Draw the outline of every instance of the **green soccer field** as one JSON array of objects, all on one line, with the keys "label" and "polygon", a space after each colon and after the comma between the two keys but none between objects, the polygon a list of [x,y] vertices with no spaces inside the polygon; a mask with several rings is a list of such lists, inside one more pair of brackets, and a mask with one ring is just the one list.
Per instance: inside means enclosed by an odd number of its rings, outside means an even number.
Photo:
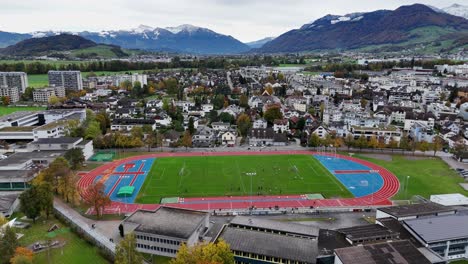
[{"label": "green soccer field", "polygon": [[[392,161],[387,161],[360,155],[355,156],[381,166],[387,169],[397,176],[400,182],[400,192],[392,199],[397,200],[404,200],[409,199],[415,195],[419,195],[429,199],[431,195],[437,194],[460,193],[464,195],[468,195],[468,192],[463,189],[459,184],[464,182],[463,178],[462,178],[442,160],[438,158],[431,157],[412,159],[413,157],[409,156],[405,157],[396,155],[392,156]],[[408,175],[409,177],[408,185],[406,189],[405,187]]]},{"label": "green soccer field", "polygon": [[347,189],[311,155],[276,155],[272,156],[234,156],[198,157],[157,158],[141,189],[135,202],[140,203],[159,203],[162,197],[195,197],[237,195],[250,195],[251,191],[255,195],[277,195],[319,193],[328,198],[335,197],[354,197]]}]

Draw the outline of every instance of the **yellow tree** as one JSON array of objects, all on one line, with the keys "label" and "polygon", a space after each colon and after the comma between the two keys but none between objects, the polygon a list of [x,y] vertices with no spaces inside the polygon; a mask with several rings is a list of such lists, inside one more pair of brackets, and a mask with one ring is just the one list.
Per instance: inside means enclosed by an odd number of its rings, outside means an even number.
[{"label": "yellow tree", "polygon": [[372,136],[369,141],[368,143],[368,147],[371,148],[378,148],[379,146],[379,142],[375,136]]},{"label": "yellow tree", "polygon": [[18,264],[33,263],[33,258],[34,254],[30,249],[23,247],[17,247],[15,250],[14,256],[10,259],[10,263],[13,264]]},{"label": "yellow tree", "polygon": [[134,233],[130,233],[124,237],[116,247],[116,249],[115,264],[139,264],[143,263],[143,257],[141,253],[136,250],[136,239]]},{"label": "yellow tree", "polygon": [[170,261],[170,264],[234,264],[234,256],[229,246],[225,241],[220,240],[216,243],[204,243],[198,244],[192,247],[187,247],[184,243],[180,248],[175,258]]},{"label": "yellow tree", "polygon": [[187,150],[188,147],[192,147],[192,137],[189,131],[185,131],[185,132],[182,138],[181,143],[182,146],[186,147]]},{"label": "yellow tree", "polygon": [[442,149],[443,145],[444,142],[442,138],[438,136],[435,136],[432,143],[432,149],[434,153],[433,155],[435,156],[437,151],[440,151]]}]

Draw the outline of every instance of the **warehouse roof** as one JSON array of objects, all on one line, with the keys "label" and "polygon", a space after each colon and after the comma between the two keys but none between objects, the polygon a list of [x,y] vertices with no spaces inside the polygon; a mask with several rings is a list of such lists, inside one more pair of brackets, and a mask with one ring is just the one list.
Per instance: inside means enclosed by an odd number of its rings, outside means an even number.
[{"label": "warehouse roof", "polygon": [[138,225],[135,230],[141,232],[149,233],[185,239],[189,238],[203,222],[208,213],[184,209],[165,207],[161,207],[155,211],[138,210],[123,221],[125,222]]},{"label": "warehouse roof", "polygon": [[435,203],[430,202],[428,203],[414,204],[410,205],[396,206],[379,208],[379,210],[395,217],[403,217],[423,215],[427,215],[446,212],[454,211],[454,209],[450,207],[443,206]]},{"label": "warehouse roof", "polygon": [[399,241],[385,243],[381,243],[363,246],[359,246],[336,249],[335,252],[343,264],[353,264],[357,263],[362,264],[386,264],[390,263],[407,264],[430,264],[431,262],[415,247],[409,242],[405,240]]},{"label": "warehouse roof", "polygon": [[463,238],[468,238],[468,215],[464,214],[455,214],[451,215],[439,216],[432,217],[413,219],[404,221],[405,227],[409,229],[415,233],[423,240],[427,243]]},{"label": "warehouse roof", "polygon": [[364,240],[362,241],[366,241],[382,240],[396,238],[398,234],[381,225],[371,224],[372,225],[357,226],[348,228],[338,229],[337,231],[344,234],[348,239],[354,242]]},{"label": "warehouse roof", "polygon": [[257,217],[237,216],[231,221],[231,225],[235,225],[252,227],[287,233],[304,235],[305,236],[317,237],[319,233],[319,229],[313,227],[300,224],[287,223],[278,221],[264,219]]},{"label": "warehouse roof", "polygon": [[283,235],[232,227],[226,227],[221,233],[220,238],[230,245],[231,250],[236,251],[245,252],[277,258],[309,263],[316,263],[317,251],[317,240]]}]

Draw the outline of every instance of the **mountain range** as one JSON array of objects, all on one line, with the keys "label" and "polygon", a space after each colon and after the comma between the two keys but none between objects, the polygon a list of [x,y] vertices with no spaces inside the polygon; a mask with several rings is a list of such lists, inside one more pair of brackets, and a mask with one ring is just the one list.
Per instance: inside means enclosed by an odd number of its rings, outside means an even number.
[{"label": "mountain range", "polygon": [[4,48],[0,48],[0,54],[11,56],[18,56],[22,57],[29,56],[42,56],[46,55],[49,56],[53,55],[57,57],[66,58],[74,58],[78,57],[83,58],[91,58],[122,57],[128,56],[119,46],[102,44],[98,44],[92,41],[76,35],[60,34],[60,35],[37,38],[30,38]]},{"label": "mountain range", "polygon": [[181,53],[202,54],[238,54],[250,51],[264,53],[362,49],[366,51],[387,51],[419,48],[429,51],[447,51],[462,48],[467,48],[468,30],[467,22],[468,12],[468,7],[456,4],[446,8],[440,9],[419,4],[408,6],[403,6],[395,10],[381,10],[365,13],[355,13],[344,15],[328,15],[304,25],[300,28],[289,31],[276,38],[267,38],[247,43],[243,43],[231,36],[221,34],[208,29],[186,24],[176,27],[159,28],[142,25],[134,29],[93,32],[40,31],[25,34],[19,33],[0,32],[0,48],[12,45],[26,39],[56,36],[62,34],[77,35],[97,43],[119,46],[126,49],[135,49]]},{"label": "mountain range", "polygon": [[37,38],[65,34],[77,35],[93,41],[97,43],[116,45],[129,49],[138,49],[156,51],[163,51],[184,53],[205,54],[236,54],[248,51],[250,47],[243,43],[232,37],[217,33],[209,29],[188,25],[182,25],[177,27],[159,28],[153,28],[145,25],[140,25],[138,28],[127,30],[92,32],[86,31],[81,32],[51,31],[43,31],[24,34],[0,32],[0,47],[4,47],[12,44],[16,41],[23,40],[29,38]]},{"label": "mountain range", "polygon": [[285,33],[264,45],[256,51],[266,53],[291,52],[328,50],[341,50],[360,49],[386,51],[409,49],[419,47],[426,49],[430,46],[437,46],[441,48],[464,48],[468,46],[466,40],[468,33],[468,20],[464,18],[437,11],[430,7],[418,4],[403,6],[393,11],[387,10],[382,10],[366,13],[354,13],[343,16],[328,15],[305,25],[300,28]]}]

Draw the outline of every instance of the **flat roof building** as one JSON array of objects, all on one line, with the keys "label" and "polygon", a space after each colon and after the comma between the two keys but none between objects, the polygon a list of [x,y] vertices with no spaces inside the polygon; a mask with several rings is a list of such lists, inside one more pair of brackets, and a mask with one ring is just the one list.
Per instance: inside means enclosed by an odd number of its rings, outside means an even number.
[{"label": "flat roof building", "polygon": [[249,229],[259,231],[275,233],[283,235],[315,239],[319,236],[319,229],[309,226],[298,224],[281,222],[272,220],[264,219],[257,217],[237,216],[230,222],[230,226],[234,227],[241,228]]},{"label": "flat roof building", "polygon": [[428,216],[432,216],[452,214],[456,213],[455,209],[438,204],[430,202],[428,203],[415,204],[409,205],[395,206],[378,208],[376,212],[376,219],[391,217],[399,221],[404,220],[411,219]]},{"label": "flat roof building", "polygon": [[305,264],[312,263],[316,263],[317,251],[317,240],[273,233],[229,226],[226,226],[221,232],[217,239],[222,239],[228,243],[235,256],[236,263],[254,263],[258,264],[263,263],[301,263]]},{"label": "flat roof building", "polygon": [[38,102],[49,102],[49,99],[53,96],[59,97],[60,98],[65,97],[66,94],[65,89],[63,86],[54,86],[56,87],[51,87],[39,89],[35,89],[33,92],[33,101]]},{"label": "flat roof building", "polygon": [[136,237],[136,245],[138,251],[145,253],[170,257],[175,257],[179,248],[182,243],[192,246],[201,241],[209,226],[209,213],[191,210],[167,207],[161,207],[154,211],[138,210],[125,219],[122,223],[124,234],[134,232]]},{"label": "flat roof building", "polygon": [[447,260],[452,260],[457,259],[468,258],[468,215],[467,211],[462,213],[442,216],[427,217],[423,218],[406,220],[403,222],[403,226],[419,241],[426,247],[429,248]]},{"label": "flat roof building", "polygon": [[406,264],[431,264],[431,262],[415,247],[409,242],[405,240],[401,241],[389,242],[362,246],[351,247],[335,249],[335,264],[387,264],[391,263]]},{"label": "flat roof building", "polygon": [[8,97],[10,103],[15,103],[19,101],[20,97],[20,95],[17,87],[1,86],[0,87],[0,97]]},{"label": "flat roof building", "polygon": [[431,195],[430,198],[431,202],[446,206],[467,206],[468,204],[468,199],[465,195],[458,193],[454,193],[456,194],[451,194]]}]

